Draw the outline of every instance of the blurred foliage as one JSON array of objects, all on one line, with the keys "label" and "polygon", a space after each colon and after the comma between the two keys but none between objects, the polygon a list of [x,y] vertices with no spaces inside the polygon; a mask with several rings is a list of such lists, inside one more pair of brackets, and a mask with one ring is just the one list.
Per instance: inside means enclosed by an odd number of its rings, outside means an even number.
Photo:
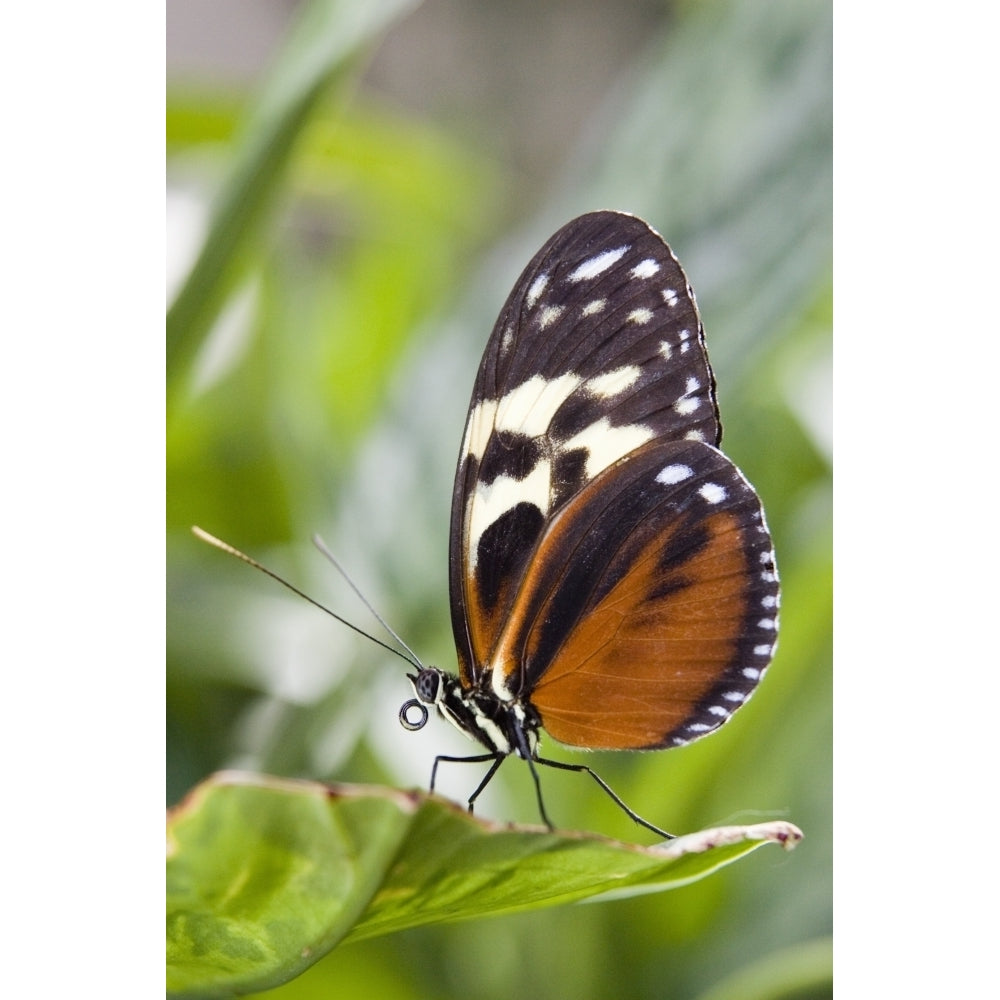
[{"label": "blurred foliage", "polygon": [[[362,627],[378,627],[307,540],[319,530],[371,600],[427,662],[453,667],[445,564],[451,482],[474,372],[497,311],[523,264],[557,226],[591,208],[616,208],[646,217],[671,243],[697,292],[719,388],[726,447],[764,498],[784,588],[780,649],[754,700],[717,735],[671,754],[593,754],[587,758],[641,814],[675,831],[788,817],[805,831],[805,840],[790,857],[767,852],[675,893],[406,932],[341,948],[274,996],[504,997],[527,987],[545,998],[828,996],[831,917],[831,536],[829,402],[831,302],[831,37],[829,5],[819,0],[715,0],[678,6],[607,99],[550,190],[519,191],[504,170],[455,134],[380,103],[357,88],[367,50],[408,3],[309,2],[257,96],[188,89],[168,94],[169,216],[192,271],[177,284],[168,322],[168,801],[173,802],[213,770],[235,766],[287,776],[424,786],[434,754],[468,752],[447,725],[403,733],[395,714],[410,693],[399,661],[189,535],[193,522],[238,545]],[[633,839],[636,830],[578,775],[545,774],[546,803],[558,824]],[[524,767],[507,765],[479,802],[485,816],[534,821],[533,799]],[[479,778],[456,765],[442,775],[441,790],[461,801]],[[578,760],[548,739],[546,755]],[[500,227],[513,215],[523,224],[501,239]]]}]

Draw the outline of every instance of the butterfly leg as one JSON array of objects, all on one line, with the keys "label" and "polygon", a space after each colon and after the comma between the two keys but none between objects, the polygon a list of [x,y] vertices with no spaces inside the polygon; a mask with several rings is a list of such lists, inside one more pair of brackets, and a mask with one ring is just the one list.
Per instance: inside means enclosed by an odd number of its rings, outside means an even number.
[{"label": "butterfly leg", "polygon": [[527,731],[524,726],[519,724],[512,727],[512,734],[518,755],[527,762],[535,786],[537,802],[542,820],[549,830],[555,830],[554,825],[549,818],[544,805],[540,780],[533,762],[538,759],[535,753]]},{"label": "butterfly leg", "polygon": [[[535,758],[529,755],[524,758],[527,762],[535,785],[537,800],[540,814],[543,821],[550,831],[556,829],[548,816],[545,808],[542,796],[540,779],[534,766]],[[545,763],[543,760],[539,762]]]},{"label": "butterfly leg", "polygon": [[[578,772],[585,772],[591,776],[620,808],[635,822],[665,839],[674,839],[675,835],[670,834],[645,820],[632,810],[596,772],[586,765],[567,763],[536,757],[536,762],[543,765],[559,769]],[[536,777],[536,787],[538,782]]]},{"label": "butterfly leg", "polygon": [[504,754],[492,753],[468,757],[436,756],[433,766],[429,790],[433,793],[435,787],[438,764],[443,761],[447,762],[474,763],[489,761],[493,762],[491,767],[483,779],[468,800],[468,811],[473,814],[475,800],[488,784],[506,757]]}]

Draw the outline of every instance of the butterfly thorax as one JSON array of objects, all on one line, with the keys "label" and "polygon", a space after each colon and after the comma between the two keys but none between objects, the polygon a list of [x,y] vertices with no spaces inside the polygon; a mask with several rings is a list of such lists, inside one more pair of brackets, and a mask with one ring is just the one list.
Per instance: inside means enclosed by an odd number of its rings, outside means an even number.
[{"label": "butterfly thorax", "polygon": [[521,756],[536,756],[540,719],[532,706],[519,700],[503,701],[492,691],[464,687],[459,678],[435,667],[422,668],[417,675],[408,675],[419,703],[436,708],[439,714],[468,737],[480,743],[492,752],[504,756],[515,753]]}]

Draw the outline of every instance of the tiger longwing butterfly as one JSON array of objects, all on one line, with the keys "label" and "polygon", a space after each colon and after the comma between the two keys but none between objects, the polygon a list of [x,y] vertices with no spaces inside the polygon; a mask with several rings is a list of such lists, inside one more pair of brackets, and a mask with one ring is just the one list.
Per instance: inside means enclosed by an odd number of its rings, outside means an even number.
[{"label": "tiger longwing butterfly", "polygon": [[436,757],[430,788],[440,761],[492,761],[492,766],[469,800],[469,808],[511,753],[528,761],[542,817],[550,829],[535,764],[586,772],[637,822],[663,836],[671,836],[637,815],[588,767],[539,757],[539,729],[570,746],[592,749],[661,749],[686,744],[718,728],[750,697],[774,655],[779,591],[772,544],[758,496],[736,466],[718,448],[722,435],[714,383],[694,294],[676,258],[659,234],[635,216],[603,210],[575,218],[549,239],[519,277],[493,329],[474,386],[453,492],[449,559],[451,614],[459,665],[458,676],[428,666],[409,676],[416,696],[401,707],[400,722],[411,730],[426,724],[429,706],[487,750],[473,757]]},{"label": "tiger longwing butterfly", "polygon": [[[541,817],[551,829],[535,764],[588,773],[633,820],[664,837],[672,836],[634,813],[591,767],[545,759],[538,754],[541,728],[563,744],[590,749],[652,750],[684,745],[718,728],[751,696],[773,656],[777,637],[779,590],[772,545],[758,496],[736,466],[719,451],[721,428],[703,332],[692,289],[668,245],[645,222],[631,215],[605,211],[578,216],[550,238],[519,277],[492,331],[475,381],[453,492],[449,561],[451,614],[459,665],[458,676],[422,664],[380,617],[418,672],[408,675],[416,695],[401,707],[398,719],[410,731],[424,727],[431,707],[487,751],[468,757],[437,756],[432,767],[431,790],[441,761],[491,762],[492,766],[468,800],[469,811],[507,756],[519,755],[530,767]],[[243,553],[196,528],[198,536],[255,566],[350,627],[358,629]]]}]

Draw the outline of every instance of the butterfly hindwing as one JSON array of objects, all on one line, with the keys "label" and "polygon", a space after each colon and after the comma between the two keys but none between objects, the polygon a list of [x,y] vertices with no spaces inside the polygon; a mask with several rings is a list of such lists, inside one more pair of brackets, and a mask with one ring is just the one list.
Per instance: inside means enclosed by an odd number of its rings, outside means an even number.
[{"label": "butterfly hindwing", "polygon": [[549,526],[533,559],[493,658],[493,687],[530,700],[548,733],[563,743],[591,748],[649,749],[686,743],[718,727],[750,696],[772,657],[775,639],[778,587],[770,541],[757,495],[729,459],[713,447],[697,441],[650,443],[588,484]]},{"label": "butterfly hindwing", "polygon": [[[553,236],[526,267],[506,302],[488,343],[474,387],[453,496],[450,562],[452,614],[462,683],[472,688],[491,662],[514,609],[524,574],[536,562],[540,544],[562,510],[614,465],[656,441],[687,441],[716,446],[721,434],[711,374],[694,297],[682,269],[661,237],[637,217],[600,211],[573,220]],[[547,559],[563,560],[561,553],[549,551]]]}]

